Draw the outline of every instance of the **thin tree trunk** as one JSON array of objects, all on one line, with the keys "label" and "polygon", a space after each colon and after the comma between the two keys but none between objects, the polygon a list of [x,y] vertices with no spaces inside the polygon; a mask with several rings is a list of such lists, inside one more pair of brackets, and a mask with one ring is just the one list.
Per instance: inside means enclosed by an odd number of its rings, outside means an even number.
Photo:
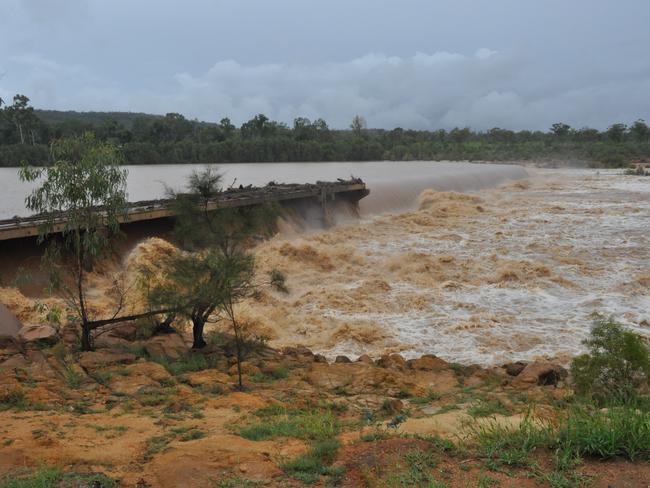
[{"label": "thin tree trunk", "polygon": [[193,342],[192,349],[201,349],[207,345],[203,337],[203,331],[205,322],[200,319],[193,319]]},{"label": "thin tree trunk", "polygon": [[82,324],[82,328],[81,347],[82,351],[93,351],[93,346],[91,334],[91,329],[89,328],[87,323]]},{"label": "thin tree trunk", "polygon": [[21,142],[21,144],[24,144],[24,136],[21,124],[17,124],[18,126]]}]

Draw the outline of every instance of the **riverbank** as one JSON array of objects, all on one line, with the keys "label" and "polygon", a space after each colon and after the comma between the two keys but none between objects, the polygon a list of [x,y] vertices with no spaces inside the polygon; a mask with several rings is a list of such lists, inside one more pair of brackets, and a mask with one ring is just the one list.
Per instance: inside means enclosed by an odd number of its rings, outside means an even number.
[{"label": "riverbank", "polygon": [[207,486],[231,487],[248,486],[288,487],[293,486],[393,486],[401,480],[411,480],[413,487],[422,480],[451,488],[470,486],[579,486],[554,484],[553,479],[580,479],[594,486],[634,486],[650,477],[650,465],[615,459],[606,462],[586,459],[579,466],[558,470],[551,450],[541,447],[512,464],[483,451],[485,441],[476,436],[488,429],[527,429],[528,422],[559,422],[571,404],[573,392],[565,368],[546,362],[486,368],[448,363],[430,354],[410,361],[394,353],[374,361],[365,355],[354,362],[341,355],[333,363],[303,347],[274,350],[258,342],[244,364],[246,391],[235,391],[236,373],[229,337],[213,335],[207,348],[190,354],[188,337],[170,333],[139,340],[136,327],[126,325],[104,336],[96,352],[76,353],[76,337],[68,327],[57,333],[43,329],[23,332],[17,341],[4,340],[0,355],[0,478],[35,472],[40,476],[73,473],[77,478],[100,480],[94,486],[150,487]]}]

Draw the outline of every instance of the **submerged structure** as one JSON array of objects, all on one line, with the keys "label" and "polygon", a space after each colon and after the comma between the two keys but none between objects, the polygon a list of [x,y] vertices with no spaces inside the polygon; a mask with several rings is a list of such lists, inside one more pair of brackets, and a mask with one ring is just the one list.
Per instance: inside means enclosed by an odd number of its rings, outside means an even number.
[{"label": "submerged structure", "polygon": [[[293,209],[310,219],[320,220],[325,227],[332,222],[332,213],[335,208],[344,208],[357,212],[359,201],[370,193],[362,179],[354,178],[348,180],[340,179],[335,182],[317,182],[313,184],[280,184],[272,182],[263,187],[243,187],[226,189],[210,206],[208,210],[214,210],[261,205],[268,203],[278,203]],[[133,224],[139,222],[163,220],[175,217],[171,199],[131,202],[122,220],[122,224]],[[0,241],[4,241],[32,237],[38,235],[39,227],[44,221],[44,216],[35,215],[27,217],[16,217],[9,219],[0,220]],[[53,233],[60,232],[64,227],[66,216],[62,213],[57,219],[58,223],[54,225]]]}]

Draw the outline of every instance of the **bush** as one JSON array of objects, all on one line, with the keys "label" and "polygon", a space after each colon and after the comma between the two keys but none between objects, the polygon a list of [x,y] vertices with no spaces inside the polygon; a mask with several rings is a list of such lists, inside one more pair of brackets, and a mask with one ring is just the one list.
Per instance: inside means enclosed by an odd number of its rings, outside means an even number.
[{"label": "bush", "polygon": [[591,336],[585,343],[591,351],[574,359],[571,368],[576,390],[579,395],[588,397],[600,404],[621,403],[628,403],[632,401],[649,385],[650,377],[650,351],[639,336],[625,329],[611,319],[598,321],[594,326],[591,332]]}]

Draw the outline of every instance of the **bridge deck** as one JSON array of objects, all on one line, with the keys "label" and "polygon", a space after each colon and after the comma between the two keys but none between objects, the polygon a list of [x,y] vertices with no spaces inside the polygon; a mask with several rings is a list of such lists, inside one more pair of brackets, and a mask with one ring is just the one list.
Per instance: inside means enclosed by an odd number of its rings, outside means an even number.
[{"label": "bridge deck", "polygon": [[[352,201],[358,201],[369,193],[364,182],[357,179],[334,182],[318,182],[314,184],[270,184],[264,187],[251,187],[236,189],[229,189],[223,192],[220,198],[209,206],[211,210],[259,205],[264,203],[290,201],[302,199],[318,199],[323,203],[329,200],[334,200],[338,197],[346,198]],[[125,216],[121,219],[122,223],[129,223],[148,220],[154,220],[174,216],[169,200],[154,200],[129,203]],[[44,221],[43,216],[34,215],[29,217],[0,220],[0,241],[5,240],[16,239],[38,235],[39,227]],[[52,232],[59,232],[64,228],[66,215],[62,214],[57,221]]]}]

